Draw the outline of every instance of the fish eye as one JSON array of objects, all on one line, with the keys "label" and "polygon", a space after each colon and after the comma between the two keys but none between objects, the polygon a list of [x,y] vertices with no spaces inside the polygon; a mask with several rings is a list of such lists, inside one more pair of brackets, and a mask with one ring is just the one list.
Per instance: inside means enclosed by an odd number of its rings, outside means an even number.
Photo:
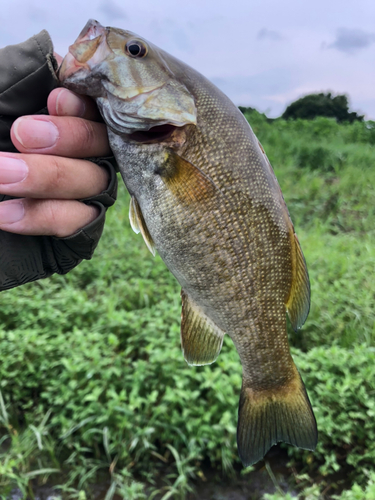
[{"label": "fish eye", "polygon": [[147,47],[141,42],[136,40],[132,40],[128,42],[127,43],[125,47],[125,52],[131,57],[136,58],[140,58],[144,57],[147,53]]}]

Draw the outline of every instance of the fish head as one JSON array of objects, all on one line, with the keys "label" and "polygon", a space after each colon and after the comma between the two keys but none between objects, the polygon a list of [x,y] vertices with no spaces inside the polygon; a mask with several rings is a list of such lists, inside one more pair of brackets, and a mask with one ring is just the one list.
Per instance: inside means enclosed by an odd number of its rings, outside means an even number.
[{"label": "fish head", "polygon": [[153,128],[162,126],[181,127],[188,124],[196,124],[197,113],[193,96],[185,86],[178,79],[168,64],[168,55],[158,48],[132,32],[110,27],[104,27],[95,20],[89,20],[73,45],[69,46],[69,52],[64,59],[59,71],[59,79],[64,86],[78,93],[89,95],[95,99],[106,123],[116,134],[132,134],[136,132],[148,131]]}]

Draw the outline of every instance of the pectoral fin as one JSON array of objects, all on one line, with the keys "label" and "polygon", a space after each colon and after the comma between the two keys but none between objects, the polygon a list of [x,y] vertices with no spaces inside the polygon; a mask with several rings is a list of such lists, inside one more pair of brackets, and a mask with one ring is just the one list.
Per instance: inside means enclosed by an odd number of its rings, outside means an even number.
[{"label": "pectoral fin", "polygon": [[296,234],[294,234],[294,248],[293,271],[293,279],[291,292],[288,301],[286,305],[288,314],[294,330],[296,331],[302,327],[308,315],[310,306],[310,283],[305,260]]},{"label": "pectoral fin", "polygon": [[188,364],[193,365],[201,365],[210,364],[214,362],[219,354],[223,343],[224,332],[219,328],[215,324],[189,296],[183,290],[181,291],[182,303],[181,330],[181,343],[184,356]]},{"label": "pectoral fin", "polygon": [[207,201],[220,191],[211,179],[196,166],[187,160],[183,158],[171,150],[167,153],[167,157],[165,162],[161,168],[159,173],[163,181],[173,194],[180,202],[188,204],[203,203]]},{"label": "pectoral fin", "polygon": [[129,213],[129,217],[131,226],[134,231],[137,235],[140,231],[142,235],[147,247],[155,257],[156,251],[155,246],[151,236],[144,220],[142,212],[136,199],[133,195],[130,204]]}]

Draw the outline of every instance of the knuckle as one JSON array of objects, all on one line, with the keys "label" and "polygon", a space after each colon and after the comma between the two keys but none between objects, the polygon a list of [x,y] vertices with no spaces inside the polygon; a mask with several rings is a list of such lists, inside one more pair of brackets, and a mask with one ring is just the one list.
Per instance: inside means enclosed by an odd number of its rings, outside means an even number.
[{"label": "knuckle", "polygon": [[95,141],[95,133],[94,128],[91,122],[89,121],[83,120],[84,128],[82,140],[83,144],[82,145],[85,150],[89,150],[91,148]]},{"label": "knuckle", "polygon": [[54,200],[48,200],[43,203],[43,215],[45,218],[46,225],[53,231],[53,234],[55,234],[55,230],[58,231],[59,211],[60,203]]},{"label": "knuckle", "polygon": [[73,234],[83,227],[89,222],[96,217],[88,214],[93,213],[86,205],[80,202],[73,200],[65,201],[51,200],[48,204],[46,208],[48,212],[46,216],[48,220],[48,228],[49,234],[53,234],[55,237],[62,238],[69,236]]},{"label": "knuckle", "polygon": [[65,200],[47,199],[43,200],[33,199],[25,199],[25,217],[17,226],[17,231],[21,234],[46,235],[54,236],[58,238],[64,238],[72,235],[91,222],[96,219],[100,212],[98,207],[85,204],[74,200]]},{"label": "knuckle", "polygon": [[64,180],[65,176],[65,170],[63,167],[59,157],[49,156],[49,175],[45,177],[46,187],[50,193],[54,193],[59,190]]},{"label": "knuckle", "polygon": [[58,236],[61,224],[62,215],[61,210],[62,209],[61,202],[57,200],[31,200],[30,207],[30,216],[32,217],[34,229],[38,234]]}]

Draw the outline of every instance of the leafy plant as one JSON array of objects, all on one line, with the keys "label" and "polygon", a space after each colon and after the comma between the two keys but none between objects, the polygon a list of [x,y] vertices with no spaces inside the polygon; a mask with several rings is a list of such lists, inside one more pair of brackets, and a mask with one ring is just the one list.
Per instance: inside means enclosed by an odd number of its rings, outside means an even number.
[{"label": "leafy plant", "polygon": [[[33,499],[32,482],[35,478],[39,478],[42,482],[46,482],[51,474],[60,472],[57,461],[54,455],[53,447],[49,438],[48,423],[50,412],[48,412],[37,426],[31,424],[20,434],[15,427],[11,424],[1,391],[0,392],[0,429],[1,433],[0,446],[0,499],[6,500],[12,489],[18,488],[24,497],[30,495]],[[56,466],[50,468],[50,463]]]},{"label": "leafy plant", "polygon": [[[192,478],[201,476],[207,464],[229,475],[239,464],[236,446],[236,424],[241,375],[240,360],[228,336],[216,364],[204,367],[188,367],[182,357],[179,338],[180,298],[178,285],[159,257],[153,258],[141,240],[130,229],[128,219],[128,196],[121,186],[117,205],[109,211],[105,233],[91,262],[84,262],[69,274],[30,284],[3,293],[0,311],[0,388],[4,399],[1,411],[0,488],[3,495],[15,486],[31,498],[36,481],[58,483],[62,498],[93,498],[95,480],[106,484],[108,500],[116,494],[128,499],[147,498],[154,495],[182,498],[190,492]],[[374,382],[375,312],[374,308],[375,228],[375,124],[371,122],[338,123],[333,119],[319,117],[314,120],[270,120],[253,110],[243,110],[273,164],[306,258],[312,284],[312,304],[309,318],[301,332],[289,332],[295,360],[304,378],[319,424],[319,445],[315,454],[288,448],[295,467],[323,480],[332,494],[339,491],[335,474],[342,473],[352,482],[353,493],[372,491],[375,433]],[[319,498],[320,485],[308,483],[300,485],[307,499]],[[58,476],[52,475],[52,469],[62,471]]]}]

